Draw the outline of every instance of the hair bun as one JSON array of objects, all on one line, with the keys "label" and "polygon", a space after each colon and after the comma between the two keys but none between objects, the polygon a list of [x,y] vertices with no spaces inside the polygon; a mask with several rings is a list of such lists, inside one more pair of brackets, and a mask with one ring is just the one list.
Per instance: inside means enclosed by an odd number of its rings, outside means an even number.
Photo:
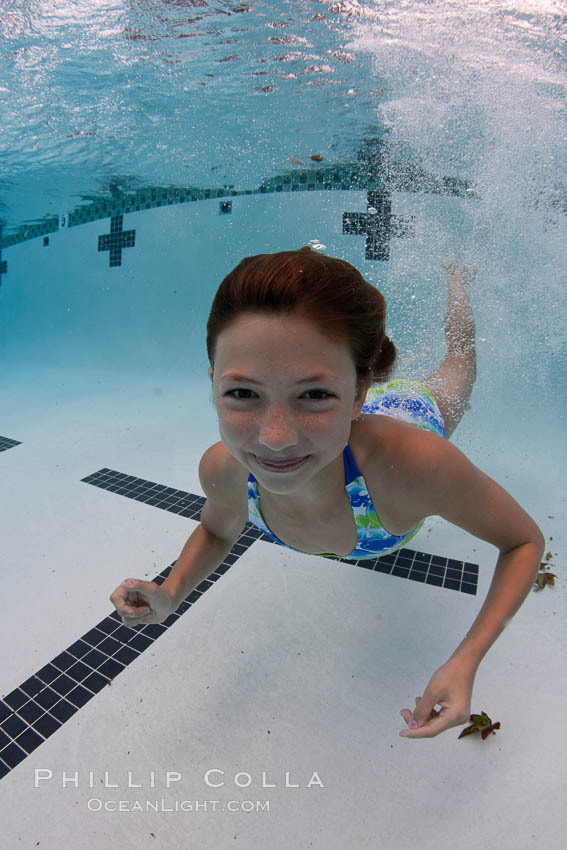
[{"label": "hair bun", "polygon": [[381,345],[377,352],[372,369],[374,381],[383,381],[387,380],[397,356],[397,350],[393,342],[385,335],[383,338]]}]

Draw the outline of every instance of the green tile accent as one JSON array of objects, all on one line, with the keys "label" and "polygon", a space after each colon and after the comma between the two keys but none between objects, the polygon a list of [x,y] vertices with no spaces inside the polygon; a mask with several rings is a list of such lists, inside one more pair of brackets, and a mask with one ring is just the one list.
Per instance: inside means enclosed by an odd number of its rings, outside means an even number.
[{"label": "green tile accent", "polygon": [[[450,177],[438,177],[413,166],[402,167],[389,173],[386,182],[381,174],[371,173],[366,163],[355,163],[349,162],[304,169],[295,169],[266,179],[255,189],[235,190],[231,187],[146,187],[117,196],[102,199],[96,196],[85,196],[82,204],[66,215],[66,224],[68,228],[116,215],[169,205],[195,202],[203,200],[274,193],[303,191],[362,190],[385,188],[396,191],[422,192],[472,198],[476,197],[468,181]],[[0,248],[5,248],[59,230],[59,217],[48,217],[44,221],[21,225],[16,232],[0,237]]]},{"label": "green tile accent", "polygon": [[59,221],[58,217],[50,217],[43,221],[20,225],[16,232],[0,238],[0,249],[5,248],[49,234],[59,230]]}]

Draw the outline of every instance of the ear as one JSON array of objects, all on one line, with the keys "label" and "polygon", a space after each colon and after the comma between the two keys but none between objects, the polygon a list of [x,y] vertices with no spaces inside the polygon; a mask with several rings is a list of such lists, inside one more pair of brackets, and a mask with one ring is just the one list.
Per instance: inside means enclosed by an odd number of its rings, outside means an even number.
[{"label": "ear", "polygon": [[213,381],[213,367],[210,367],[208,371],[208,372],[211,382]]},{"label": "ear", "polygon": [[358,383],[351,419],[357,418],[361,413],[362,406],[364,405],[367,393],[372,383],[372,376],[369,376],[368,378]]}]

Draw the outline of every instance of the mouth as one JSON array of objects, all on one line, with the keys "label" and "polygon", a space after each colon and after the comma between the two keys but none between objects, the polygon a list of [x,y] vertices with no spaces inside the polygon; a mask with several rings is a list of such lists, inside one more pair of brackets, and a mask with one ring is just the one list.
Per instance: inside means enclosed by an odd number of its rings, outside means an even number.
[{"label": "mouth", "polygon": [[257,463],[264,468],[271,471],[281,472],[285,472],[297,469],[306,463],[310,455],[300,458],[290,459],[286,461],[269,461],[258,457],[254,455],[254,457]]}]

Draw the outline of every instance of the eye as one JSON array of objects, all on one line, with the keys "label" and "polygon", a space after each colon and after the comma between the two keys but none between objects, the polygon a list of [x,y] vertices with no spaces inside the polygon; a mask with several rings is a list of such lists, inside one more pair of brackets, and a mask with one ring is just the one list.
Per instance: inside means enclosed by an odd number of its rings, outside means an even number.
[{"label": "eye", "polygon": [[242,388],[239,388],[229,391],[224,395],[235,400],[248,400],[248,397],[244,398],[238,398],[231,394],[236,393],[253,393],[253,391],[248,389]]},{"label": "eye", "polygon": [[[252,390],[245,388],[236,388],[225,393],[225,396],[240,401],[249,400],[257,394]],[[314,389],[304,393],[302,397],[304,397],[315,394],[319,394],[320,398],[306,398],[310,401],[323,401],[334,396],[333,394],[321,389]],[[242,394],[252,394],[247,396],[245,395],[236,396],[235,393]]]},{"label": "eye", "polygon": [[332,394],[327,392],[327,391],[316,389],[317,390],[306,391],[308,392],[304,394],[306,395],[313,394],[313,393],[318,394],[323,394],[326,398],[318,399],[311,399],[314,400],[326,400],[327,397],[328,398],[332,397]]}]

